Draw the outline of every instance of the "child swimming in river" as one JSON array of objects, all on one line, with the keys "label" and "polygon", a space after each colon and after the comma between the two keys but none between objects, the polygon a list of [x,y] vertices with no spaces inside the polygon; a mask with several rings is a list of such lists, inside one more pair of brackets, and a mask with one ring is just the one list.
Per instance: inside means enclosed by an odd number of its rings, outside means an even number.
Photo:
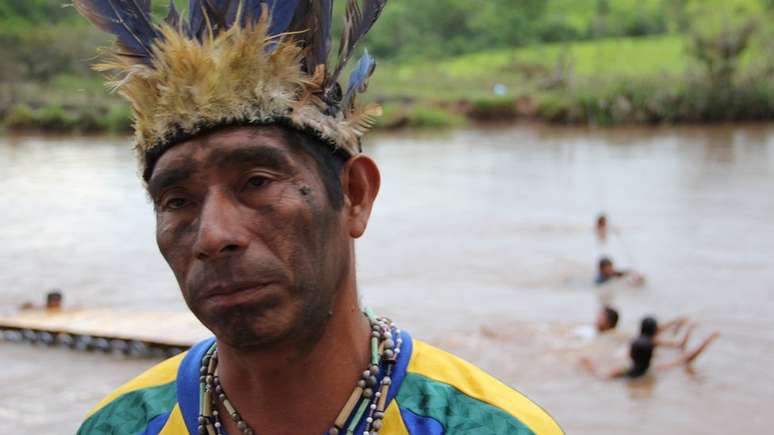
[{"label": "child swimming in river", "polygon": [[608,228],[607,221],[607,217],[604,213],[600,213],[597,217],[595,226],[597,237],[600,243],[605,243],[607,239],[607,234]]},{"label": "child swimming in river", "polygon": [[613,379],[622,378],[635,379],[644,376],[650,369],[654,351],[657,346],[673,346],[680,347],[684,351],[678,357],[668,362],[657,365],[656,369],[663,370],[683,366],[690,366],[695,359],[706,350],[707,346],[718,337],[719,333],[715,332],[706,338],[696,347],[688,352],[684,350],[690,336],[690,329],[685,335],[684,339],[679,342],[671,342],[658,337],[659,335],[686,322],[684,320],[669,322],[660,328],[655,318],[647,317],[642,320],[640,335],[630,343],[629,350],[630,365],[626,367],[618,367],[603,373],[590,358],[585,357],[580,360],[582,366],[586,368],[592,375],[605,379]]},{"label": "child swimming in river", "polygon": [[638,286],[645,284],[645,277],[641,274],[631,270],[622,270],[616,269],[612,260],[608,257],[604,257],[599,260],[597,274],[594,281],[596,285],[600,286],[612,280],[620,278],[630,278],[632,284]]}]

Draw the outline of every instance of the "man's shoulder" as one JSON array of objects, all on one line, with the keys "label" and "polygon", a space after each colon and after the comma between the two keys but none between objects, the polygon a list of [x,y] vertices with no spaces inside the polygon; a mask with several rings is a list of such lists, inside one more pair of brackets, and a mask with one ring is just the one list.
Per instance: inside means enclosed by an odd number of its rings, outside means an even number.
[{"label": "man's shoulder", "polygon": [[[464,433],[491,434],[521,434],[556,435],[564,433],[548,413],[525,396],[477,367],[453,355],[418,340],[413,340],[410,360],[396,399],[409,433],[424,433],[422,428],[429,424],[438,426],[445,434]],[[412,425],[419,429],[412,432]]]},{"label": "man's shoulder", "polygon": [[176,381],[178,370],[185,354],[181,354],[157,364],[109,394],[92,409],[78,431],[79,434],[132,434],[143,433],[155,418],[163,418],[171,413],[177,402],[177,394]]}]

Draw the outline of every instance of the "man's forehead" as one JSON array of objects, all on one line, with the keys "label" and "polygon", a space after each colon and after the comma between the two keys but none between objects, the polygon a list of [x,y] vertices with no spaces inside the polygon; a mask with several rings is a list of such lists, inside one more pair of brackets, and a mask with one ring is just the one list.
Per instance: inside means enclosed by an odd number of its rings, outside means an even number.
[{"label": "man's forehead", "polygon": [[187,169],[193,171],[211,165],[223,165],[231,163],[239,163],[240,157],[248,158],[252,155],[263,154],[268,157],[285,155],[285,159],[290,157],[291,151],[287,138],[283,131],[276,127],[235,127],[200,136],[173,146],[160,157],[155,166],[151,179],[158,173],[170,168]]},{"label": "man's forehead", "polygon": [[292,137],[279,128],[240,127],[204,135],[176,145],[165,152],[159,159],[148,182],[147,188],[152,197],[167,187],[199,177],[195,174],[207,171],[212,171],[222,174],[228,174],[242,166],[260,166],[288,173],[297,173],[299,164],[304,167],[303,156],[293,151],[298,147],[291,146],[288,139]]}]

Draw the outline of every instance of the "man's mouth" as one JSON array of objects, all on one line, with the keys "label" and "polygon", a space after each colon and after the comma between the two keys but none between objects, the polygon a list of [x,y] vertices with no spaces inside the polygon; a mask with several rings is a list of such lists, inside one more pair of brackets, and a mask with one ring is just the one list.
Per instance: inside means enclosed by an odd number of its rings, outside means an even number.
[{"label": "man's mouth", "polygon": [[204,294],[206,299],[217,303],[232,304],[236,304],[254,299],[257,296],[262,293],[264,289],[272,284],[271,282],[255,281],[257,282],[244,282],[225,284],[218,284],[208,288]]}]

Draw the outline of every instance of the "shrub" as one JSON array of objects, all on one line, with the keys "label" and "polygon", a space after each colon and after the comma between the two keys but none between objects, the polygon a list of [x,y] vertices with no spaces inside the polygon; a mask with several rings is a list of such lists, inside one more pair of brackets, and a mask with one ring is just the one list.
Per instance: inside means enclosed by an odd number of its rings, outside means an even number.
[{"label": "shrub", "polygon": [[8,129],[13,130],[38,130],[46,132],[64,133],[77,130],[81,122],[81,119],[78,114],[59,105],[52,105],[44,106],[38,109],[33,109],[24,104],[20,104],[13,107],[9,112],[5,119],[5,124]]},{"label": "shrub", "polygon": [[111,106],[103,116],[99,119],[99,123],[101,130],[116,133],[128,133],[132,131],[132,126],[131,111],[128,105],[124,104],[116,104]]},{"label": "shrub", "polygon": [[26,130],[35,128],[37,124],[35,112],[28,106],[24,104],[12,106],[6,116],[4,122],[7,128],[11,129]]},{"label": "shrub", "polygon": [[37,111],[36,112],[36,116],[39,126],[43,130],[53,132],[69,132],[77,129],[80,119],[78,114],[74,114],[71,110],[67,110],[61,106],[54,105],[50,106],[45,106]]},{"label": "shrub", "polygon": [[540,117],[554,123],[589,123],[600,124],[714,122],[725,122],[769,119],[774,118],[774,84],[764,75],[754,76],[721,85],[707,75],[691,75],[683,78],[669,77],[634,79],[621,77],[610,82],[587,82],[566,92],[548,93],[538,99],[538,113]]},{"label": "shrub", "polygon": [[509,120],[517,117],[516,100],[512,97],[491,97],[472,100],[466,115],[470,118],[483,121],[502,120]]},{"label": "shrub", "polygon": [[467,122],[463,116],[441,108],[428,105],[418,105],[411,108],[408,114],[408,126],[415,128],[445,128],[464,125]]}]

